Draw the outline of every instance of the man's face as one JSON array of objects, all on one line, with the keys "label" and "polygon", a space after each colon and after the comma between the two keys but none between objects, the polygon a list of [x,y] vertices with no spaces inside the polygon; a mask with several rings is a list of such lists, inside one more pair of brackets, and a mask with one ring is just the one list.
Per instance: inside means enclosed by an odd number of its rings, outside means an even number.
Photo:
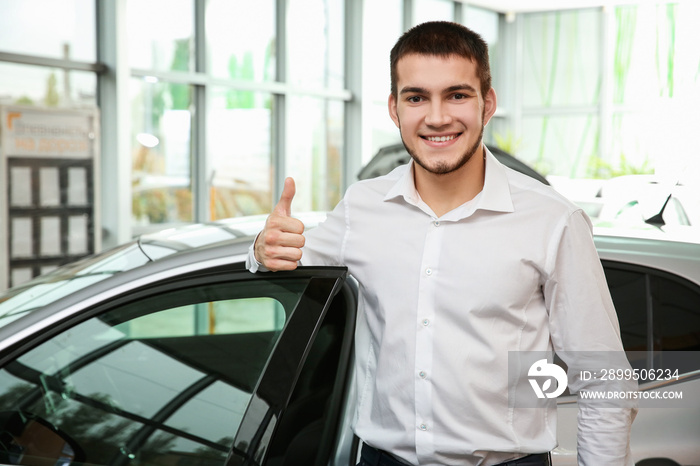
[{"label": "man's face", "polygon": [[397,96],[390,95],[389,109],[392,119],[399,128],[404,145],[417,164],[429,173],[438,174],[452,173],[465,165],[476,152],[481,153],[480,149],[484,126],[496,110],[496,95],[492,88],[485,97],[480,92],[480,82],[476,73],[476,64],[471,60],[455,55],[446,58],[428,55],[411,54],[403,57],[397,62]]}]

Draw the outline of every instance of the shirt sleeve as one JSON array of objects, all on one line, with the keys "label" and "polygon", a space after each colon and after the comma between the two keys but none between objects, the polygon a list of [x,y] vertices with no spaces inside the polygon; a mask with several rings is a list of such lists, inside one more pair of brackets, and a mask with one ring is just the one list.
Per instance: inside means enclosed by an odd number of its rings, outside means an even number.
[{"label": "shirt sleeve", "polygon": [[337,266],[344,265],[344,248],[349,230],[348,207],[348,196],[351,192],[349,188],[346,195],[338,204],[333,211],[329,213],[325,221],[315,228],[311,229],[305,233],[306,238],[305,245],[302,249],[302,254],[301,265],[314,265]]},{"label": "shirt sleeve", "polygon": [[[623,391],[628,394],[637,391],[637,382],[632,380],[611,382],[592,377],[586,380],[580,376],[580,371],[596,369],[631,368],[624,354],[617,317],[600,260],[594,245],[590,220],[582,211],[576,210],[566,219],[550,252],[551,262],[543,290],[548,311],[551,337],[554,349],[568,367],[569,390],[574,393],[585,391]],[[579,465],[633,465],[629,444],[631,425],[637,411],[637,401],[633,398],[605,402],[584,399],[579,395],[577,449]]]},{"label": "shirt sleeve", "polygon": [[[329,213],[325,221],[318,226],[305,232],[305,245],[302,249],[302,258],[298,264],[304,266],[323,265],[328,266],[343,265],[343,251],[347,233],[349,229],[347,223],[346,196],[336,207],[333,211]],[[246,260],[246,268],[252,273],[270,271],[254,257],[254,249],[255,241],[249,248]]]}]

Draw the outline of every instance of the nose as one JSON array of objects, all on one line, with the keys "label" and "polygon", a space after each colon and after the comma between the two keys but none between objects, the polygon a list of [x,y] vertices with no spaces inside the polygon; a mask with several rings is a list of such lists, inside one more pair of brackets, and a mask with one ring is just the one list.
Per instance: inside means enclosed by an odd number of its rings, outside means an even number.
[{"label": "nose", "polygon": [[429,126],[436,127],[440,127],[445,126],[451,123],[452,119],[447,107],[445,103],[438,99],[432,101],[429,107],[428,112],[425,119],[425,123]]}]

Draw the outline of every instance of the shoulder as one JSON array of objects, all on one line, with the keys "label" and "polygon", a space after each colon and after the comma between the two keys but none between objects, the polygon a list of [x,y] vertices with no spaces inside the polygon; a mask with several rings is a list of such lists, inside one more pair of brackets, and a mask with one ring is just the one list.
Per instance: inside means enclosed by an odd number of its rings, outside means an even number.
[{"label": "shoulder", "polygon": [[504,168],[508,181],[513,201],[517,209],[518,203],[523,207],[529,206],[544,211],[549,211],[554,214],[568,217],[574,213],[582,210],[581,208],[558,192],[551,186],[543,183],[529,176],[512,169],[504,166]]}]

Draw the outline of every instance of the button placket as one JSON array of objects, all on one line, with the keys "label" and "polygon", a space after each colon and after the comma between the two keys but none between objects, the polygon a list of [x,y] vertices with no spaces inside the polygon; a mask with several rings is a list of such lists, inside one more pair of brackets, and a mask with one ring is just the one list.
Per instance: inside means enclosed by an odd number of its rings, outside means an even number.
[{"label": "button placket", "polygon": [[422,256],[418,290],[417,313],[416,324],[414,372],[415,376],[415,421],[417,429],[422,434],[416,437],[416,450],[419,456],[431,455],[434,450],[432,433],[429,427],[433,420],[432,386],[430,375],[433,368],[433,346],[436,338],[434,325],[436,297],[439,289],[439,262],[445,229],[436,218],[432,218],[427,226]]}]

